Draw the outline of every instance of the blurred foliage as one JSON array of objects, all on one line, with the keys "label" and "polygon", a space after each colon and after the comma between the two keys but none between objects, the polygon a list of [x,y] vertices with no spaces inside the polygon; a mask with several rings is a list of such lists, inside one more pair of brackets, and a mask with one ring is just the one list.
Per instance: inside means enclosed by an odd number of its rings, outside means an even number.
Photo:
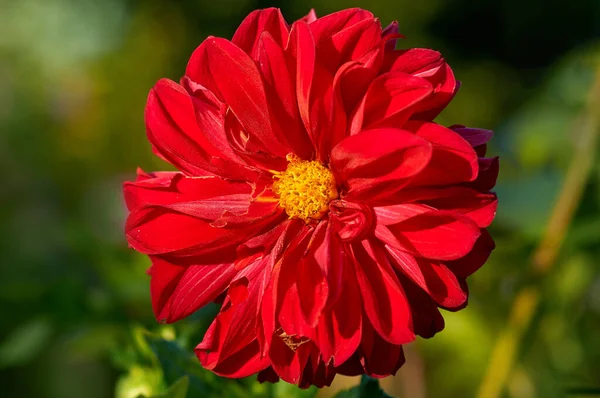
[{"label": "blurred foliage", "polygon": [[[149,171],[169,167],[152,155],[144,133],[143,110],[148,89],[161,77],[180,78],[190,53],[208,34],[229,37],[246,14],[257,7],[279,6],[289,21],[301,17],[313,6],[320,15],[352,6],[367,7],[387,23],[396,18],[407,38],[401,46],[430,47],[442,51],[463,84],[459,94],[438,121],[490,128],[497,132],[489,153],[501,155],[502,172],[497,190],[501,202],[492,232],[498,247],[487,265],[470,280],[471,302],[465,311],[445,314],[447,329],[431,340],[418,340],[415,351],[422,361],[408,360],[407,367],[423,362],[424,387],[430,397],[471,397],[477,390],[498,332],[504,325],[516,291],[531,281],[528,260],[540,238],[578,140],[580,116],[594,71],[600,63],[600,1],[574,0],[567,5],[539,0],[490,2],[472,0],[380,1],[338,0],[223,0],[218,2],[202,0],[4,0],[0,17],[0,167],[4,170],[0,195],[0,313],[0,379],[3,397],[74,398],[201,397],[263,397],[314,396],[315,390],[301,391],[286,384],[259,384],[254,379],[224,380],[201,368],[192,354],[216,309],[210,306],[174,326],[157,325],[151,313],[146,258],[127,249],[121,230],[125,214],[119,186],[132,177],[138,165]],[[526,335],[504,395],[511,398],[577,396],[600,388],[600,273],[597,261],[600,255],[600,166],[597,162],[563,246],[557,266],[541,281],[542,303]],[[413,398],[404,367],[396,378],[381,383],[395,394]],[[374,386],[365,378],[362,385],[339,396],[359,396]],[[334,389],[324,390],[318,396],[335,395]]]},{"label": "blurred foliage", "polygon": [[387,394],[380,388],[379,383],[376,379],[369,378],[369,377],[364,375],[361,377],[361,381],[359,385],[347,390],[342,391],[335,396],[335,398],[392,398]]}]

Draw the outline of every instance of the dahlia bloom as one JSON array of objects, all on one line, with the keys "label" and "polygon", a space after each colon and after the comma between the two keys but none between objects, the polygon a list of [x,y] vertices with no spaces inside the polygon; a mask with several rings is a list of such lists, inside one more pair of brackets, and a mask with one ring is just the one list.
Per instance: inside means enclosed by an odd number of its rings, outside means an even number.
[{"label": "dahlia bloom", "polygon": [[130,213],[125,226],[129,245],[152,259],[150,287],[154,312],[159,321],[176,322],[215,300],[222,307],[195,351],[203,366],[221,376],[243,377],[258,373],[259,380],[283,380],[304,387],[329,385],[336,374],[382,377],[396,373],[404,361],[402,346],[418,336],[431,337],[445,326],[439,308],[454,311],[466,306],[468,293],[465,279],[483,265],[495,245],[486,230],[495,216],[497,200],[492,190],[498,173],[498,159],[484,157],[491,131],[460,126],[444,127],[432,121],[454,97],[459,85],[448,65],[438,52],[427,49],[395,49],[399,36],[396,22],[383,29],[371,12],[351,8],[318,19],[313,12],[289,26],[276,8],[251,12],[230,40],[210,36],[193,53],[180,84],[162,78],[149,93],[145,116],[148,137],[156,154],[177,168],[179,172],[138,173],[137,181],[125,183],[124,194]]}]

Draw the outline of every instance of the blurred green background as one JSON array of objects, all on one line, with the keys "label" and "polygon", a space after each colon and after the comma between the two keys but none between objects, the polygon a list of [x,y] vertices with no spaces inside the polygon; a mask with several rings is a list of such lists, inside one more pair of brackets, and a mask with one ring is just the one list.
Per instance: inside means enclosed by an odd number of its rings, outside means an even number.
[{"label": "blurred green background", "polygon": [[[574,0],[568,3],[537,0],[482,1],[478,0],[311,0],[260,1],[246,0],[3,0],[0,15],[0,165],[2,172],[0,195],[0,397],[81,398],[158,396],[183,374],[189,374],[191,396],[295,396],[299,391],[287,385],[263,386],[252,380],[224,381],[203,370],[188,356],[216,310],[210,307],[177,325],[157,325],[151,313],[146,258],[126,248],[122,230],[125,213],[120,190],[122,181],[133,178],[137,165],[147,170],[166,169],[165,164],[153,156],[145,137],[143,111],[148,90],[161,76],[178,80],[193,49],[209,34],[230,38],[238,24],[252,9],[279,6],[289,22],[301,17],[313,6],[320,15],[356,5],[373,11],[386,24],[397,18],[404,36],[403,47],[430,47],[442,52],[463,84],[458,95],[438,121],[494,129],[496,133],[489,153],[501,156],[498,217],[491,231],[498,246],[487,265],[470,279],[470,306],[458,313],[445,313],[446,329],[431,340],[420,340],[408,348],[408,363],[397,376],[381,383],[389,394],[406,398],[476,396],[497,338],[505,327],[517,293],[527,285],[540,294],[540,304],[531,315],[502,391],[503,398],[552,397],[600,390],[600,167],[596,161],[584,182],[584,189],[555,265],[541,277],[532,272],[530,257],[539,243],[588,120],[598,113],[588,95],[600,63],[600,0]],[[339,379],[337,389],[358,381]],[[319,396],[334,394],[325,389]]]}]

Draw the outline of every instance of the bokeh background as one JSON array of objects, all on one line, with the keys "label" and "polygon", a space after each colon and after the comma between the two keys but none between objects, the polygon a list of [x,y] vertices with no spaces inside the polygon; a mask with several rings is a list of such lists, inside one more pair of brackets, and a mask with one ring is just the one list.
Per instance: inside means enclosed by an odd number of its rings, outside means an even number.
[{"label": "bokeh background", "polygon": [[[390,395],[407,398],[489,396],[495,388],[503,398],[576,396],[600,393],[600,165],[594,158],[600,117],[600,91],[590,94],[600,66],[600,1],[481,0],[292,0],[268,1],[246,0],[3,0],[0,23],[0,397],[81,398],[158,396],[183,374],[190,375],[190,397],[313,396],[314,390],[300,392],[287,384],[259,385],[254,380],[226,381],[202,370],[189,355],[216,310],[209,307],[177,325],[157,325],[151,313],[147,274],[148,260],[127,248],[121,231],[125,215],[120,189],[122,181],[133,178],[137,165],[147,170],[166,169],[166,165],[152,155],[144,132],[143,111],[148,90],[161,76],[179,80],[191,52],[209,34],[230,38],[238,24],[251,9],[279,6],[289,22],[301,17],[313,6],[320,16],[352,5],[370,9],[386,24],[396,18],[406,39],[399,46],[434,48],[442,52],[463,84],[455,100],[438,121],[495,129],[490,152],[501,156],[501,173],[497,190],[500,201],[497,219],[491,230],[498,246],[487,265],[470,279],[470,306],[458,313],[445,313],[446,329],[431,340],[420,340],[407,348],[408,363],[395,378],[384,379],[382,386]],[[340,378],[331,389],[319,392],[319,397],[332,396],[335,390],[357,383],[357,379]],[[553,257],[540,265],[535,260],[540,244]],[[568,205],[554,208],[559,196]],[[560,232],[563,225],[569,225],[565,237]]]}]

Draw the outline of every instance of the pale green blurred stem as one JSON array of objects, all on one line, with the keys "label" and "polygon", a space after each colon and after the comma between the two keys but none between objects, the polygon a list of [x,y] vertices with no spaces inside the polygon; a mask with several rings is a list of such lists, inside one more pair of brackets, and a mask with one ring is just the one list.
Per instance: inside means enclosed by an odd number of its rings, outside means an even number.
[{"label": "pale green blurred stem", "polygon": [[[572,161],[567,172],[563,186],[552,212],[543,238],[540,243],[531,260],[532,271],[540,278],[548,273],[556,261],[560,248],[579,202],[593,167],[600,128],[600,66],[597,71],[589,96],[586,108],[577,124],[579,128]],[[501,395],[511,374],[522,338],[529,327],[540,301],[540,286],[538,277],[538,284],[525,287],[516,294],[506,327],[499,334],[493,349],[490,361],[478,392],[478,398],[496,398]]]}]

